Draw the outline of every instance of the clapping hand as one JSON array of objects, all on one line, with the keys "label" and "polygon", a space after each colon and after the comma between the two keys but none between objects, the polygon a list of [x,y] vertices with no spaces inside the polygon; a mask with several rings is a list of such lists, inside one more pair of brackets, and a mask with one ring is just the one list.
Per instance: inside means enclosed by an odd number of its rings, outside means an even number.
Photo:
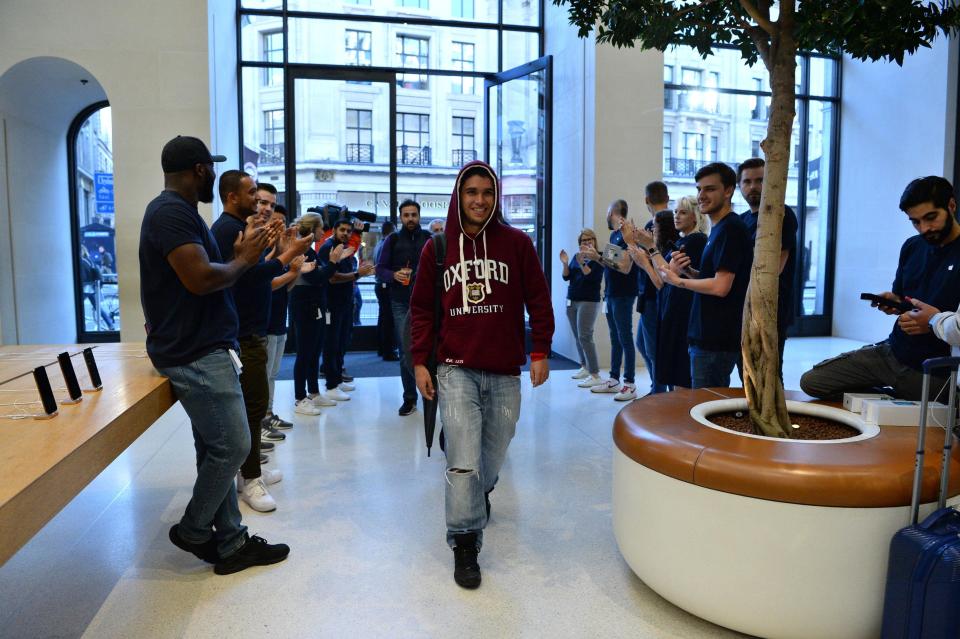
[{"label": "clapping hand", "polygon": [[564,266],[568,266],[569,262],[569,257],[566,251],[562,249],[559,254],[559,258],[561,262]]}]

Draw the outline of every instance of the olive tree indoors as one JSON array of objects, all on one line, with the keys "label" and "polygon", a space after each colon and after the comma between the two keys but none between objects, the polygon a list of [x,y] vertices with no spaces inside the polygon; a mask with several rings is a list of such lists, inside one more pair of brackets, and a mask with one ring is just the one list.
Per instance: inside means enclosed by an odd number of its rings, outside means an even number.
[{"label": "olive tree indoors", "polygon": [[960,10],[949,1],[929,2],[915,0],[787,0],[553,0],[556,5],[569,5],[570,22],[578,27],[580,37],[586,37],[596,28],[598,42],[663,51],[674,45],[692,46],[705,58],[719,45],[734,46],[750,66],[761,60],[767,70],[772,94],[766,139],[762,142],[766,163],[750,285],[745,305],[742,338],[744,388],[752,421],[758,432],[769,436],[787,436],[790,429],[782,381],[778,377],[777,307],[780,242],[787,184],[791,134],[795,115],[795,70],[797,49],[828,54],[846,54],[858,60],[888,60],[902,64],[905,55],[929,46],[941,34],[945,36],[960,29]]}]

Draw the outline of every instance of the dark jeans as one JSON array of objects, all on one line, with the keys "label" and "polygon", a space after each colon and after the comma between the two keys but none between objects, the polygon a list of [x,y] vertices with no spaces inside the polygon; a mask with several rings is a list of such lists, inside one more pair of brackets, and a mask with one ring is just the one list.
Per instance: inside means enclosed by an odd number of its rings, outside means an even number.
[{"label": "dark jeans", "polygon": [[330,308],[327,312],[330,319],[329,323],[324,327],[323,366],[326,388],[330,390],[336,388],[342,383],[343,365],[344,354],[348,346],[353,316],[353,302],[343,306]]},{"label": "dark jeans", "polygon": [[308,393],[313,394],[319,393],[319,363],[323,345],[325,322],[323,315],[317,304],[313,303],[290,301],[290,313],[296,335],[297,345],[297,351],[294,366],[294,382],[295,400],[304,399]]},{"label": "dark jeans", "polygon": [[378,347],[378,354],[382,357],[393,355],[397,355],[398,345],[389,291],[382,283],[377,282],[375,289],[378,305],[377,339]]},{"label": "dark jeans", "polygon": [[354,283],[353,294],[353,299],[352,322],[353,325],[360,325],[360,313],[363,303],[362,296],[358,285]]},{"label": "dark jeans", "polygon": [[[895,398],[906,400],[919,401],[922,395],[922,373],[899,362],[893,354],[887,342],[882,342],[840,355],[820,362],[802,376],[800,383],[802,391],[814,397],[824,399],[841,399],[844,392],[871,392],[879,388],[890,387]],[[933,377],[930,389],[931,397],[935,397],[946,382],[946,378]]]},{"label": "dark jeans", "polygon": [[699,347],[691,345],[688,350],[690,356],[692,388],[719,387],[730,387],[730,375],[740,359],[741,355],[740,351],[717,351],[705,350]]},{"label": "dark jeans", "polygon": [[400,369],[403,388],[403,401],[416,403],[418,395],[412,365],[412,359],[410,351],[411,341],[411,332],[409,314],[409,302],[392,301],[391,306],[394,325],[396,329],[396,339],[400,345],[401,353]]},{"label": "dark jeans", "polygon": [[623,381],[630,384],[634,384],[635,372],[635,355],[632,325],[633,310],[636,303],[636,295],[627,297],[607,297],[606,302],[606,314],[611,344],[611,360],[610,379],[620,380],[621,361],[623,364]]},{"label": "dark jeans", "polygon": [[242,393],[237,374],[227,350],[220,349],[185,365],[159,369],[160,373],[169,378],[176,397],[181,403],[191,422],[196,454],[197,476],[189,503],[179,524],[179,534],[188,543],[202,544],[215,535],[221,557],[232,555],[246,540],[246,527],[242,525],[236,490],[236,474],[249,449],[250,444]]},{"label": "dark jeans", "polygon": [[243,367],[239,378],[245,406],[251,439],[250,451],[240,470],[244,479],[254,479],[260,477],[260,439],[261,423],[265,416],[269,401],[269,388],[267,374],[267,359],[266,338],[254,335],[238,339],[241,350],[239,356]]},{"label": "dark jeans", "polygon": [[656,382],[655,372],[657,345],[657,329],[659,321],[657,303],[648,301],[639,321],[636,340],[637,348],[644,360],[651,379],[650,394],[666,392],[666,386]]}]

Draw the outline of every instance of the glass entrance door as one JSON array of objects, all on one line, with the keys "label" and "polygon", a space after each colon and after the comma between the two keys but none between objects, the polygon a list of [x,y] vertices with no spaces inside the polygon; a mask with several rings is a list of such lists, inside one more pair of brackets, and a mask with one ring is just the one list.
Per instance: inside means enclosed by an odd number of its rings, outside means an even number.
[{"label": "glass entrance door", "polygon": [[503,194],[501,202],[506,220],[529,235],[540,256],[549,282],[550,252],[550,221],[547,213],[550,209],[549,177],[551,173],[551,150],[552,56],[545,57],[495,75],[485,82],[485,92],[487,128],[487,159],[501,178]]},{"label": "glass entrance door", "polygon": [[[373,261],[373,249],[379,241],[382,223],[391,219],[392,202],[396,199],[396,151],[393,144],[395,90],[392,74],[314,73],[298,70],[290,74],[286,111],[290,117],[286,127],[287,143],[286,181],[289,191],[285,198],[291,219],[328,206],[344,207],[353,214],[367,214],[375,216],[361,236],[357,256],[364,262]],[[352,350],[376,349],[376,328],[378,312],[374,276],[359,279],[354,298],[354,326]]]}]

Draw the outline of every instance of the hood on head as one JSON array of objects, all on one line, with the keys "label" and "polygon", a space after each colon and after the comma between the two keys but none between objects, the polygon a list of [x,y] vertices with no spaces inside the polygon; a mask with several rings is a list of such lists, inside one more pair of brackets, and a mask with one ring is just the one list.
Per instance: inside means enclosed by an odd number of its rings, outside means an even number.
[{"label": "hood on head", "polygon": [[470,162],[463,166],[458,173],[448,207],[447,222],[445,228],[445,234],[450,238],[456,239],[463,231],[462,222],[462,211],[459,194],[464,174],[474,167],[481,167],[487,171],[494,184],[495,194],[495,208],[478,235],[482,234],[491,223],[503,223],[503,216],[500,203],[501,189],[499,180],[497,175],[490,165],[480,160]]}]

